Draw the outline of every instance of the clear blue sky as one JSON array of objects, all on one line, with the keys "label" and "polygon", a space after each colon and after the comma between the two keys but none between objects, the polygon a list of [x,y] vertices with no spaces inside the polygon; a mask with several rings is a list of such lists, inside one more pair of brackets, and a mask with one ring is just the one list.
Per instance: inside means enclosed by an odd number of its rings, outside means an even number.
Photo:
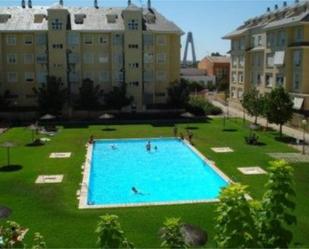
[{"label": "clear blue sky", "polygon": [[[209,53],[217,51],[224,54],[229,50],[229,42],[221,39],[223,35],[231,31],[240,25],[247,19],[264,13],[268,7],[274,8],[275,3],[282,7],[283,1],[265,0],[190,0],[152,0],[152,4],[155,8],[169,19],[173,21],[185,32],[192,31],[194,36],[197,58],[200,59]],[[98,0],[101,6],[126,6],[127,0]],[[84,6],[93,6],[93,0],[64,0],[65,5]],[[0,0],[0,6],[10,6],[19,5],[22,0]],[[59,0],[32,0],[33,5],[51,5]],[[145,4],[147,0],[131,0],[137,5]],[[183,48],[185,44],[185,35],[182,39]],[[294,1],[288,1],[289,4]]]}]

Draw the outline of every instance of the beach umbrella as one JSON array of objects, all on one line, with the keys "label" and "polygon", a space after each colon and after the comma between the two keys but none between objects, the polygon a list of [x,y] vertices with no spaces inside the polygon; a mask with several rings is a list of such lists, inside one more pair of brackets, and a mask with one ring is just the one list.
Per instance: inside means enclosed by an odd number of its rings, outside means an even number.
[{"label": "beach umbrella", "polygon": [[[106,113],[102,114],[100,117],[99,115],[99,119],[105,120],[109,120],[114,118],[114,115]],[[105,130],[108,130],[108,127],[107,124]]]},{"label": "beach umbrella", "polygon": [[194,118],[195,116],[195,115],[189,112],[184,112],[186,113],[183,113],[179,116],[186,118]]},{"label": "beach umbrella", "polygon": [[10,166],[10,148],[15,147],[15,146],[16,145],[11,142],[8,141],[4,143],[0,146],[7,149],[7,166]]},{"label": "beach umbrella", "polygon": [[40,120],[52,120],[56,118],[56,116],[50,114],[47,114],[43,115],[41,118],[40,116]]},{"label": "beach umbrella", "polygon": [[35,133],[38,128],[35,124],[30,124],[32,125],[28,126],[28,129],[32,131],[32,142],[34,142],[34,137]]}]

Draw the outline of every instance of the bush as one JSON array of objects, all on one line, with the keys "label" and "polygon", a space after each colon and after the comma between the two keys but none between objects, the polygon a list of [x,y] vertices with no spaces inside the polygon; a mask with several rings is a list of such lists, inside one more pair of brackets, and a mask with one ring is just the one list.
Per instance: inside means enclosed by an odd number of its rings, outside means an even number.
[{"label": "bush", "polygon": [[203,98],[204,97],[196,96],[192,96],[188,99],[190,100],[187,102],[186,110],[194,114],[199,116],[206,115],[217,115],[222,113],[222,110]]}]

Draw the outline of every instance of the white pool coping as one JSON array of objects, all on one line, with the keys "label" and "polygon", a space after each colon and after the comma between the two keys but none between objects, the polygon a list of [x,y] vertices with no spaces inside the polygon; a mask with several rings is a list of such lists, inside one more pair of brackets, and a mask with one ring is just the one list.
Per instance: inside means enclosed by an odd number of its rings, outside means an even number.
[{"label": "white pool coping", "polygon": [[[174,205],[187,204],[210,203],[214,203],[219,201],[218,197],[214,199],[198,200],[175,201],[167,202],[154,202],[132,203],[111,204],[93,205],[89,205],[87,199],[88,201],[88,184],[90,179],[91,163],[92,154],[93,148],[93,144],[88,144],[87,146],[86,159],[83,172],[83,177],[81,185],[80,196],[78,197],[79,201],[79,209],[92,209],[115,208],[131,207],[154,206]],[[214,162],[209,160],[186,140],[181,140],[208,165],[229,184],[234,182],[230,178],[217,167]],[[144,140],[167,139],[175,139],[175,137],[157,137],[155,138],[134,138],[112,139],[98,139],[93,141],[104,141],[127,140]],[[179,140],[182,138],[178,138]]]}]

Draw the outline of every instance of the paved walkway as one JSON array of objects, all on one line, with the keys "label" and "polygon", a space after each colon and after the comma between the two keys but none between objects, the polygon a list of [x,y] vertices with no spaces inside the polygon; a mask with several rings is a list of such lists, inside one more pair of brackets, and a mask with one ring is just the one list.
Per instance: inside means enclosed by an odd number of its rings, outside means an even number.
[{"label": "paved walkway", "polygon": [[[212,103],[216,106],[220,107],[223,111],[225,113],[229,112],[229,116],[243,118],[244,114],[243,111],[237,109],[231,106],[227,107],[221,103],[215,100],[211,100]],[[298,129],[286,126],[283,126],[282,129],[283,134],[292,137],[296,139],[303,140],[303,131]],[[265,126],[267,125],[267,122],[265,118],[258,117],[258,124]],[[268,127],[270,127],[274,129],[279,131],[279,126],[274,124],[268,124]],[[250,115],[245,115],[246,120],[253,122],[254,122],[254,117],[248,116]],[[305,133],[305,141],[308,141],[309,137],[309,133]]]}]

